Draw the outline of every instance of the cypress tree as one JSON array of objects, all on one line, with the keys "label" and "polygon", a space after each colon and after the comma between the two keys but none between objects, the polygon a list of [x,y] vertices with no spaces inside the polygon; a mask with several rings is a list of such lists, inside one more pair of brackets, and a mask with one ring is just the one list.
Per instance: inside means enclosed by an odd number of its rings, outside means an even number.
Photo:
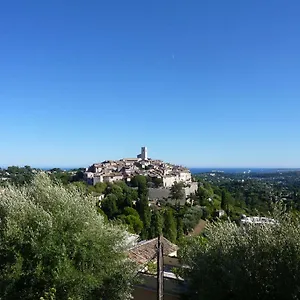
[{"label": "cypress tree", "polygon": [[222,190],[221,203],[221,208],[227,212],[229,207],[228,206],[229,203],[228,196],[227,192],[224,190]]},{"label": "cypress tree", "polygon": [[162,217],[158,211],[153,211],[153,212],[151,216],[150,232],[150,236],[148,237],[153,238],[158,237],[162,232],[163,225],[163,221]]},{"label": "cypress tree", "polygon": [[176,220],[174,217],[172,209],[167,209],[164,215],[164,228],[163,233],[166,238],[170,241],[174,243],[176,242],[177,234]]}]

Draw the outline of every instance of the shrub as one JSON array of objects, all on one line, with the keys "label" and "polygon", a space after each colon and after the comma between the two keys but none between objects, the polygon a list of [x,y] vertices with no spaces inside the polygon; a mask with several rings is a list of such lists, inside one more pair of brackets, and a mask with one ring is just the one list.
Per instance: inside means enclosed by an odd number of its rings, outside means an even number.
[{"label": "shrub", "polygon": [[19,187],[9,186],[0,195],[0,299],[39,299],[53,287],[57,299],[128,299],[131,291],[130,284],[135,267],[126,257],[126,233],[123,228],[114,226],[104,221],[102,215],[98,214],[91,197],[82,193],[75,187],[64,188],[61,184],[53,183],[47,175],[41,173],[33,180],[32,184]]},{"label": "shrub", "polygon": [[187,240],[181,254],[183,261],[190,268],[185,268],[183,276],[187,279],[189,287],[188,299],[218,300],[223,299],[265,299],[300,299],[300,219],[287,214],[277,215],[278,224],[244,227],[240,227],[234,223],[224,222],[211,223],[207,226],[206,237],[197,237]]}]

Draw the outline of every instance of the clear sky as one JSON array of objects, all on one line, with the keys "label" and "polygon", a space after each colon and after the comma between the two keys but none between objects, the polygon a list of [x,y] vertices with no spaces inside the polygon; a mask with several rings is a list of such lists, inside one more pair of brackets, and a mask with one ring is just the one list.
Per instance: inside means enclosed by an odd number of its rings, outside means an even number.
[{"label": "clear sky", "polygon": [[97,161],[135,156],[143,145],[148,146],[151,157],[193,167],[300,167],[300,0],[212,0],[208,1],[192,0],[153,0],[149,1],[117,0],[106,1],[96,0],[65,0],[37,1],[12,0],[0,2],[0,165],[65,166],[86,166]]}]

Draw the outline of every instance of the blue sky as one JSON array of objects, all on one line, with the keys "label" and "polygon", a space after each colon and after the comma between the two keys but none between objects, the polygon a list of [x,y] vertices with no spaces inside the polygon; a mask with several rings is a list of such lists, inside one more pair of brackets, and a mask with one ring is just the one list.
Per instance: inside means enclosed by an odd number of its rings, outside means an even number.
[{"label": "blue sky", "polygon": [[1,129],[0,165],[65,166],[86,166],[94,162],[137,155],[142,145],[148,146],[151,157],[163,159],[175,163],[198,167],[300,167],[300,54],[300,0],[245,0],[179,1],[175,0],[129,1],[74,0],[30,1],[2,1],[0,11],[0,107]]}]

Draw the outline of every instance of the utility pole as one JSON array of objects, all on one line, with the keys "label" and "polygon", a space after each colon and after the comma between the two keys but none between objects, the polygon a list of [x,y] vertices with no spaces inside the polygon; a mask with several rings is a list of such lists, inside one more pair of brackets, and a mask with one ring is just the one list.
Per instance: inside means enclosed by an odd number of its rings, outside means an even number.
[{"label": "utility pole", "polygon": [[157,300],[163,300],[163,283],[164,279],[163,276],[164,272],[163,267],[163,245],[161,239],[161,235],[158,236],[157,256]]}]

